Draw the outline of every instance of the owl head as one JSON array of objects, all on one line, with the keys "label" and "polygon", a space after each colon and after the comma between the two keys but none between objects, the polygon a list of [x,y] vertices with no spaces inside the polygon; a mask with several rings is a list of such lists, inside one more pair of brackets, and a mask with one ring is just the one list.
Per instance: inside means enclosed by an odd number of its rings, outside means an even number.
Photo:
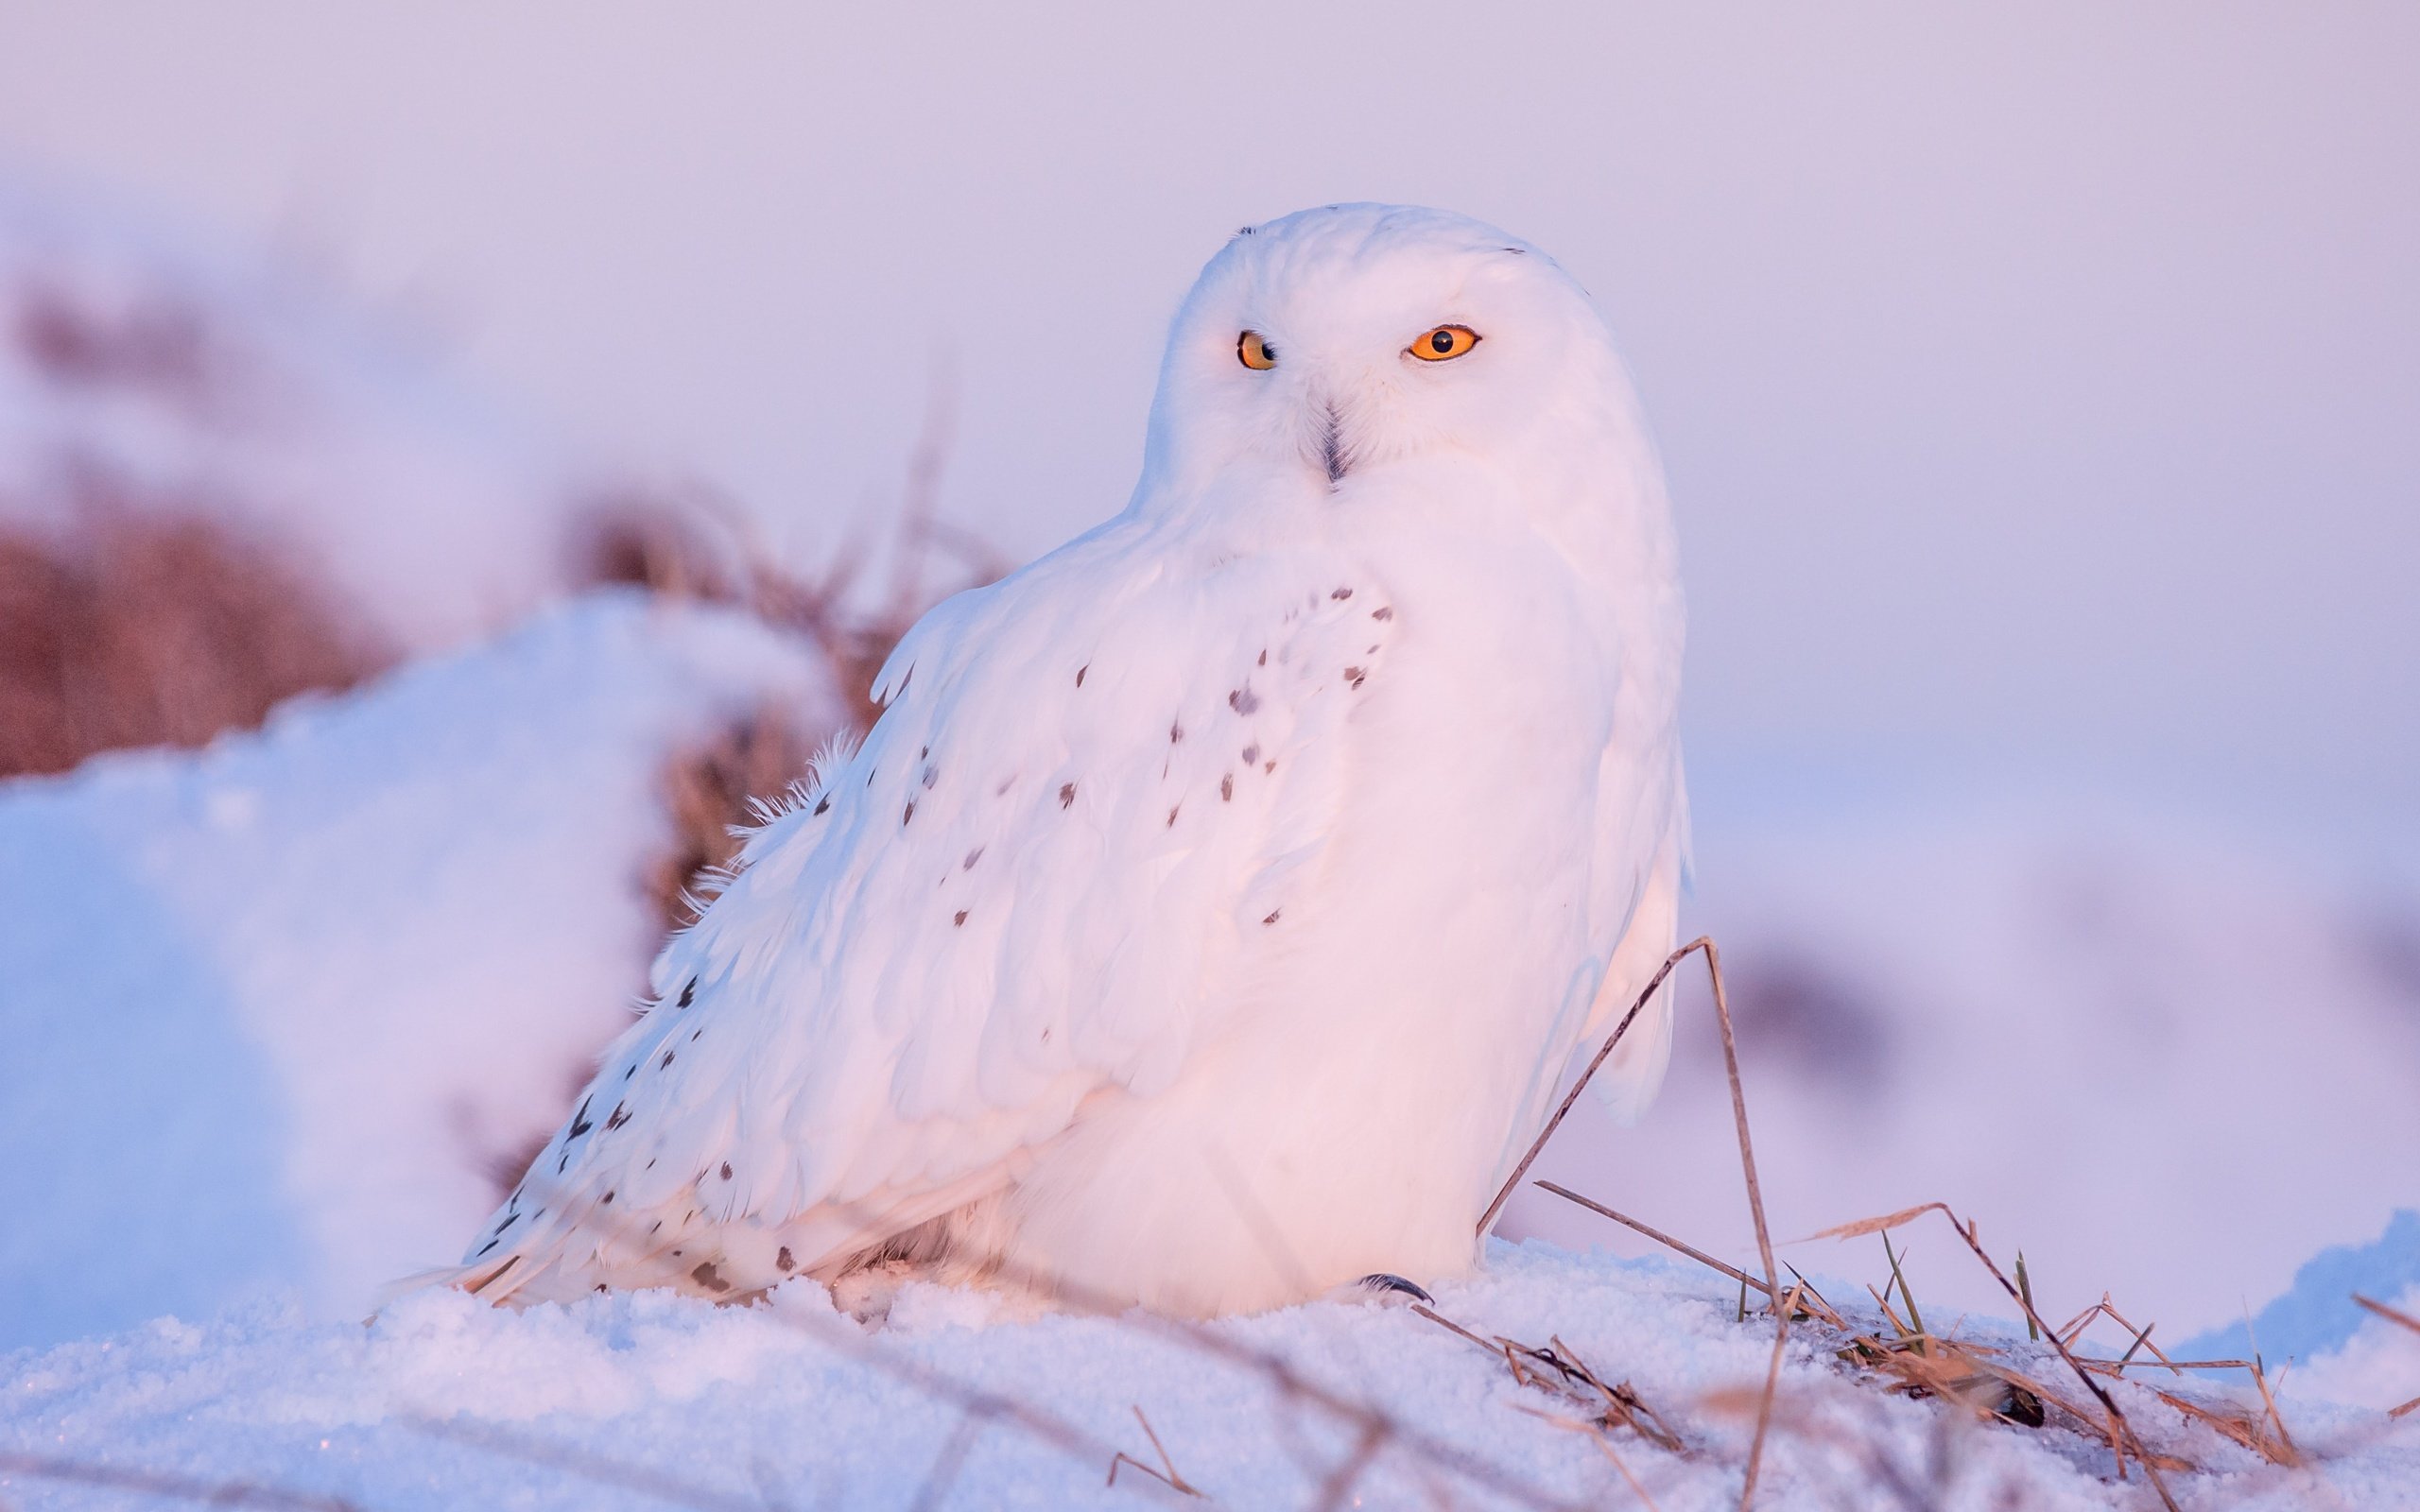
[{"label": "owl head", "polygon": [[1152,412],[1145,476],[1145,496],[1198,498],[1238,480],[1264,497],[1272,484],[1331,493],[1474,461],[1519,470],[1530,459],[1569,460],[1579,438],[1639,446],[1635,402],[1606,327],[1582,290],[1552,260],[1522,241],[1464,215],[1416,207],[1352,204],[1307,210],[1241,231],[1205,267],[1174,320]]}]

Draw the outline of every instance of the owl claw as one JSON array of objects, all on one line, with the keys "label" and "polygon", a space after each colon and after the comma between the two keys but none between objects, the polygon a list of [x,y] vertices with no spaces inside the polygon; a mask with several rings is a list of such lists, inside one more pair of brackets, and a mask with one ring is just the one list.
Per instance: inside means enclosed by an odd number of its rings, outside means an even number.
[{"label": "owl claw", "polygon": [[1348,1291],[1367,1294],[1364,1299],[1374,1299],[1383,1303],[1406,1304],[1411,1301],[1433,1304],[1434,1297],[1419,1285],[1402,1277],[1389,1273],[1372,1273],[1352,1283]]}]

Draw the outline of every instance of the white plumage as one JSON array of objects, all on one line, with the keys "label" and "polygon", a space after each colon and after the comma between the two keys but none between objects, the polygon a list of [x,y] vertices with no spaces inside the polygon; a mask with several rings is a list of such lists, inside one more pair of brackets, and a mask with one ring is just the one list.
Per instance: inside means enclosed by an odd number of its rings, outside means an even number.
[{"label": "white plumage", "polygon": [[[1374,1272],[1444,1279],[1476,1263],[1475,1221],[1534,1130],[1577,1043],[1634,994],[1672,944],[1685,821],[1675,717],[1684,615],[1663,483],[1618,356],[1582,291],[1544,254],[1478,222],[1429,210],[1354,205],[1305,212],[1241,232],[1207,266],[1172,326],[1139,485],[1126,512],[996,584],[939,605],[902,642],[877,682],[888,707],[860,749],[822,762],[797,801],[749,838],[738,875],[654,967],[655,1004],[614,1045],[575,1111],[451,1278],[494,1299],[663,1283],[733,1298],[803,1273],[831,1280],[884,1263],[930,1265],[1201,1315],[1279,1304]],[[1669,1009],[1646,1014],[1600,1081],[1634,1113],[1662,1074]]]}]

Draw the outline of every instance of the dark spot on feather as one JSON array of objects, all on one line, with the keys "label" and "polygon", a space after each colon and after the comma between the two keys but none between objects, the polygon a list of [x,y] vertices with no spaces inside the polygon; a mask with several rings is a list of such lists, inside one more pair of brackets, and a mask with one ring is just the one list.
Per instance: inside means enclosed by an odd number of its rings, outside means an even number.
[{"label": "dark spot on feather", "polygon": [[1367,654],[1374,655],[1379,651],[1380,647],[1378,644],[1373,644],[1367,649]]},{"label": "dark spot on feather", "polygon": [[689,1031],[689,1039],[692,1043],[696,1042],[698,1036],[706,1032],[705,1025],[700,1023],[698,1027]]},{"label": "dark spot on feather", "polygon": [[484,1256],[494,1248],[500,1241],[492,1239],[477,1251],[474,1258]]},{"label": "dark spot on feather", "polygon": [[921,761],[928,757],[930,747],[927,745],[920,747],[918,759]]},{"label": "dark spot on feather", "polygon": [[1276,763],[1273,758],[1265,762],[1263,765],[1265,774],[1273,772]]},{"label": "dark spot on feather", "polygon": [[1266,666],[1268,659],[1268,654],[1265,647],[1259,652],[1255,665]]},{"label": "dark spot on feather", "polygon": [[636,1069],[636,1062],[626,1068],[625,1076],[626,1081],[630,1080],[634,1074]]},{"label": "dark spot on feather", "polygon": [[466,1288],[472,1295],[475,1295],[500,1279],[513,1267],[521,1257],[516,1255],[510,1258],[496,1270],[485,1278]]},{"label": "dark spot on feather", "polygon": [[816,804],[813,811],[813,816],[820,816],[829,810],[832,801],[828,796],[823,796]]},{"label": "dark spot on feather", "polygon": [[649,1233],[652,1234],[659,1231],[663,1226],[663,1220],[657,1219],[650,1227]]},{"label": "dark spot on feather", "polygon": [[630,1121],[631,1116],[625,1105],[617,1103],[616,1108],[607,1121],[606,1127],[608,1131],[615,1130]]},{"label": "dark spot on feather", "polygon": [[600,1205],[609,1205],[614,1202],[616,1193],[612,1190],[607,1190],[600,1198]]},{"label": "dark spot on feather", "polygon": [[1354,590],[1349,587],[1340,587],[1332,592],[1330,597],[1334,600],[1340,601],[1346,600],[1353,596]]},{"label": "dark spot on feather", "polygon": [[779,1249],[776,1259],[777,1268],[786,1273],[795,1269],[795,1262],[791,1250],[786,1246],[783,1246]]},{"label": "dark spot on feather", "polygon": [[1367,678],[1366,670],[1357,666],[1350,666],[1345,669],[1345,675],[1351,688],[1357,689]]},{"label": "dark spot on feather", "polygon": [[910,800],[906,803],[903,813],[903,828],[911,820],[916,806],[914,800]]},{"label": "dark spot on feather", "polygon": [[593,1095],[584,1098],[573,1120],[567,1138],[578,1138],[586,1134],[594,1127],[587,1120],[586,1115],[593,1099]]},{"label": "dark spot on feather", "polygon": [[1256,742],[1245,747],[1241,753],[1241,759],[1245,765],[1250,765],[1257,763],[1260,758],[1260,748]]},{"label": "dark spot on feather", "polygon": [[935,765],[927,764],[921,774],[922,786],[928,790],[932,789],[936,783],[938,772]]},{"label": "dark spot on feather", "polygon": [[1383,606],[1372,611],[1371,617],[1374,620],[1382,622],[1391,620],[1393,616],[1393,611],[1391,606]]},{"label": "dark spot on feather", "polygon": [[721,1179],[728,1181],[732,1179],[734,1175],[733,1168],[728,1160],[721,1162],[719,1172]]},{"label": "dark spot on feather", "polygon": [[1169,740],[1172,745],[1181,742],[1184,736],[1184,730],[1180,721],[1171,724],[1169,734]]},{"label": "dark spot on feather", "polygon": [[1260,700],[1248,685],[1243,688],[1232,691],[1228,700],[1232,709],[1240,714],[1249,715],[1255,713],[1260,706]]},{"label": "dark spot on feather", "polygon": [[676,1059],[676,1052],[666,1051],[662,1057],[658,1069],[667,1068]]},{"label": "dark spot on feather", "polygon": [[1166,827],[1172,828],[1178,816],[1182,804],[1172,807],[1168,811]]},{"label": "dark spot on feather", "polygon": [[982,856],[984,850],[980,845],[969,850],[962,863],[962,869],[971,869]]},{"label": "dark spot on feather", "polygon": [[677,1006],[683,1009],[692,1005],[698,982],[694,976],[683,986],[677,1002]]},{"label": "dark spot on feather", "polygon": [[1076,792],[1076,785],[1071,782],[1063,785],[1059,792],[1059,798],[1062,804],[1063,810],[1072,805]]},{"label": "dark spot on feather", "polygon": [[1012,773],[1010,777],[1003,779],[995,789],[995,796],[1004,796],[1013,784],[1015,778]]},{"label": "dark spot on feather", "polygon": [[567,1167],[568,1158],[567,1149],[559,1160],[558,1174],[563,1174]]},{"label": "dark spot on feather", "polygon": [[503,1221],[496,1225],[493,1234],[500,1235],[518,1220],[518,1212],[510,1213]]},{"label": "dark spot on feather", "polygon": [[1266,925],[1272,925],[1278,921],[1282,909],[1274,909],[1261,921]]},{"label": "dark spot on feather", "polygon": [[968,911],[960,910],[954,915],[954,925],[962,927],[968,917]]},{"label": "dark spot on feather", "polygon": [[1220,795],[1223,801],[1231,800],[1233,792],[1233,773],[1222,774],[1220,788]]}]

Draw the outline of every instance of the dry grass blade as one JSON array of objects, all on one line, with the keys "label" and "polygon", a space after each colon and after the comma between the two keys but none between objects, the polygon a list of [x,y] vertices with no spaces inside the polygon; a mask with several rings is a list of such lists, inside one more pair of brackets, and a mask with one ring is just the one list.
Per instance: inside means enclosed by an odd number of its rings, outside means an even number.
[{"label": "dry grass blade", "polygon": [[1549,1180],[1540,1179],[1532,1185],[1622,1225],[1737,1281],[1771,1297],[1772,1293],[1766,1283],[1654,1228]]},{"label": "dry grass blade", "polygon": [[2144,1386],[2164,1403],[2191,1420],[2197,1421],[2271,1463],[2282,1466],[2299,1465],[2299,1457],[2287,1452],[2282,1446],[2273,1442],[2264,1417],[2242,1410],[2221,1410],[2186,1399],[2146,1383]]},{"label": "dry grass blade", "polygon": [[911,1512],[936,1512],[954,1486],[984,1424],[984,1413],[970,1405],[962,1414],[933,1463],[911,1505]]},{"label": "dry grass blade", "polygon": [[2415,1333],[2420,1335],[2420,1317],[2416,1317],[2356,1293],[2352,1298],[2356,1304],[2372,1313]]},{"label": "dry grass blade", "polygon": [[1321,1512],[1341,1505],[1360,1477],[1375,1460],[1389,1436],[1383,1427],[1374,1424],[1363,1429],[1350,1453],[1339,1463],[1323,1481],[1312,1505]]},{"label": "dry grass blade", "polygon": [[1747,1512],[1753,1503],[1785,1353],[1790,1318],[1803,1288],[1794,1286],[1776,1311],[1776,1332],[1768,1372],[1760,1397],[1756,1419],[1745,1469],[1740,1503],[1741,1512]]},{"label": "dry grass blade", "polygon": [[1674,952],[1659,968],[1570,1088],[1484,1211],[1478,1224],[1478,1233],[1486,1235],[1512,1194],[1583,1092],[1585,1088],[1681,960],[1696,948],[1696,943]]},{"label": "dry grass blade", "polygon": [[1155,1469],[1122,1452],[1114,1455],[1106,1485],[1115,1486],[1119,1467],[1127,1465],[1185,1495],[1200,1498],[1203,1493],[1186,1481],[1177,1470],[1168,1452],[1138,1404],[1131,1409],[1161,1461],[1161,1469]]},{"label": "dry grass blade", "polygon": [[709,1512],[766,1512],[763,1498],[716,1490],[649,1467],[614,1460],[593,1452],[518,1435],[488,1425],[411,1414],[401,1420],[416,1432],[617,1489],[635,1491],[662,1502]]},{"label": "dry grass blade", "polygon": [[217,1506],[255,1506],[291,1512],[367,1512],[362,1503],[345,1498],[294,1490],[244,1479],[211,1481],[166,1472],[95,1464],[62,1458],[0,1452],[0,1472],[36,1480],[132,1493],[148,1498],[199,1503]]},{"label": "dry grass blade", "polygon": [[2274,1462],[2285,1465],[2299,1465],[2302,1457],[2284,1423],[2271,1390],[2260,1356],[2256,1349],[2254,1357],[2253,1373],[2255,1383],[2262,1400],[2267,1421],[2274,1430],[2277,1441],[2277,1450],[2268,1454]]},{"label": "dry grass blade", "polygon": [[1764,1291],[1769,1298],[1779,1295],[1778,1279],[1751,1141],[1743,1086],[1738,1070],[1736,1041],[1718,950],[1712,936],[1701,936],[1669,954],[1577,1079],[1499,1189],[1479,1220],[1477,1232],[1485,1236],[1510,1197],[1599,1068],[1678,964],[1693,953],[1703,952],[1731,1093],[1745,1185],[1765,1277]]},{"label": "dry grass blade", "polygon": [[1609,1386],[1559,1335],[1544,1349],[1500,1336],[1489,1340],[1424,1305],[1415,1303],[1410,1311],[1448,1330],[1504,1364],[1517,1383],[1555,1396],[1588,1414],[1587,1420],[1600,1430],[1626,1429],[1677,1455],[1688,1452],[1685,1441],[1627,1382]]},{"label": "dry grass blade", "polygon": [[[2163,1359],[2160,1365],[2175,1373],[2196,1370],[2252,1369],[2253,1361],[2238,1359],[2169,1361]],[[2120,1376],[2126,1361],[2116,1361],[2079,1356],[2079,1363],[2088,1368]]]},{"label": "dry grass blade", "polygon": [[1911,1222],[1929,1211],[1938,1211],[1949,1214],[1947,1207],[1940,1202],[1928,1202],[1886,1215],[1862,1219],[1822,1230],[1806,1237],[1808,1242],[1824,1239],[1846,1239],[1885,1232]]},{"label": "dry grass blade", "polygon": [[1651,1495],[1627,1465],[1602,1431],[1591,1429],[1588,1434],[1589,1439],[1608,1460],[1650,1512],[1660,1512],[1660,1508]]}]

